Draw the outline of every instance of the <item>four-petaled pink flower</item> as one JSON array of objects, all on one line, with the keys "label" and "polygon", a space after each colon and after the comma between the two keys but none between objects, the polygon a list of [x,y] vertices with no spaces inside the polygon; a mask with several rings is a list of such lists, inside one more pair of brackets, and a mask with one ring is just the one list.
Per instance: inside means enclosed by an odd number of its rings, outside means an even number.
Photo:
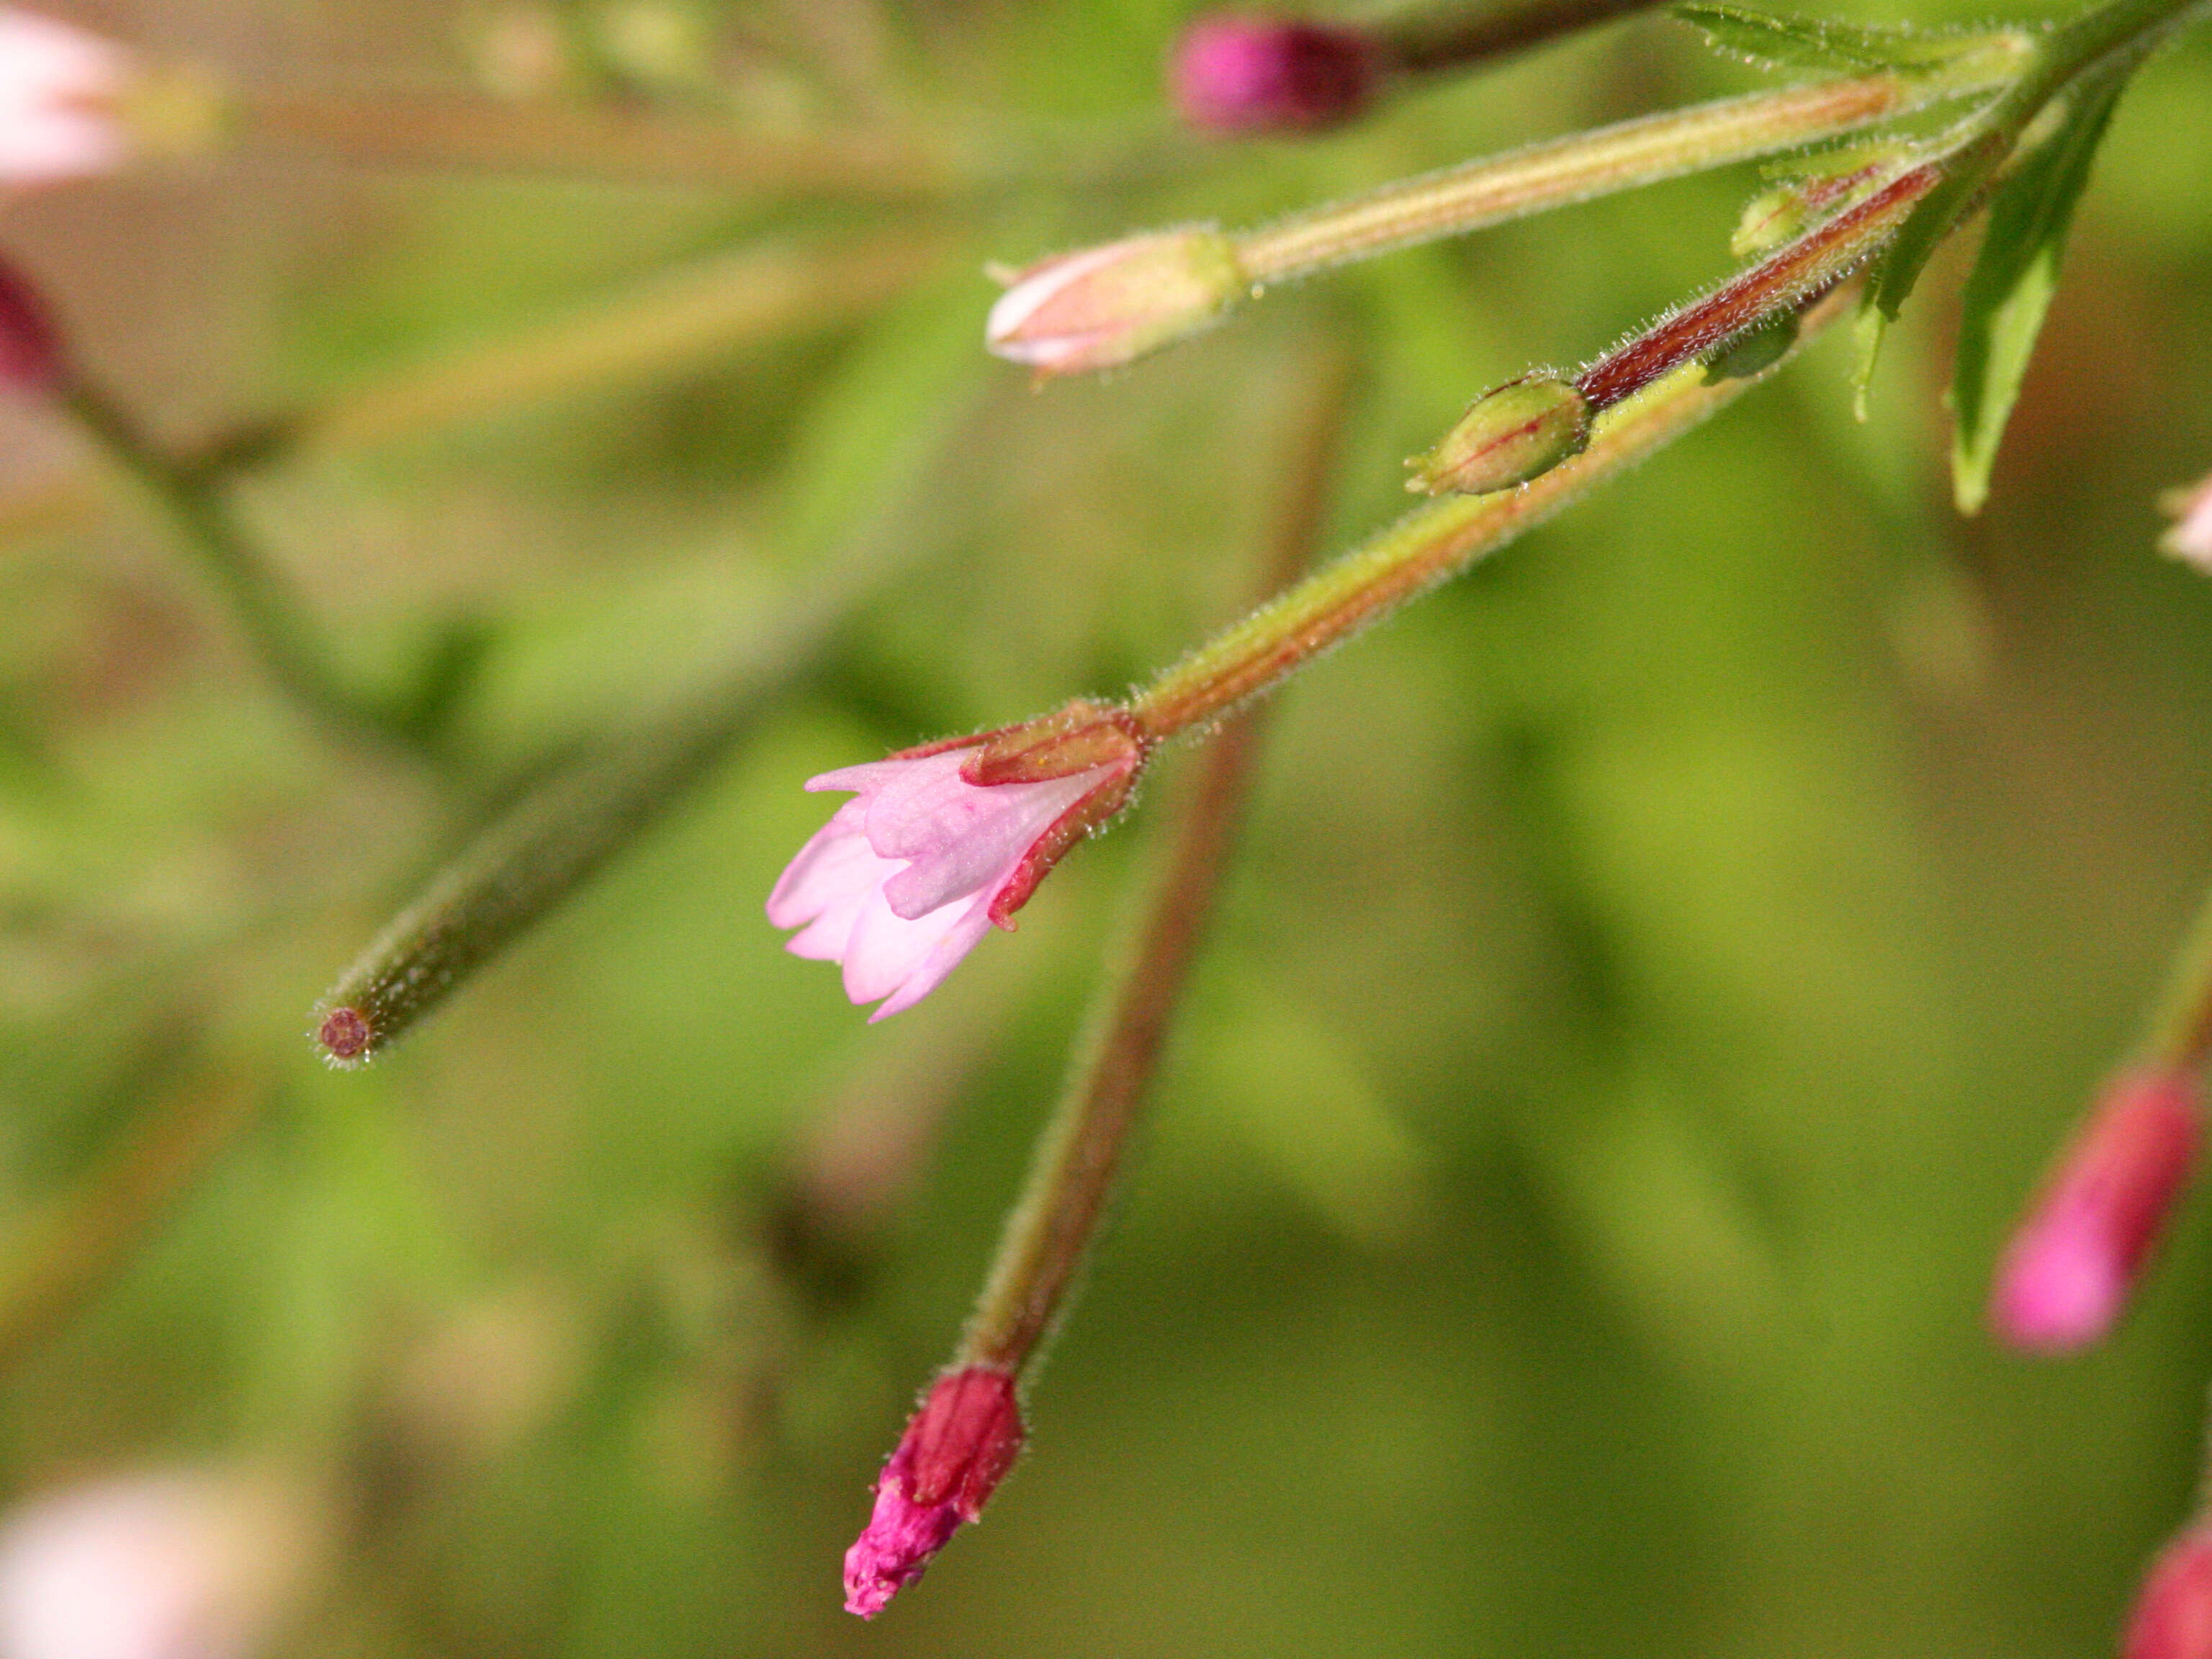
[{"label": "four-petaled pink flower", "polygon": [[808,781],[806,789],[857,792],[793,858],[769,898],[766,913],[775,927],[799,929],[786,947],[799,957],[842,963],[846,993],[856,1006],[881,1000],[872,1022],[909,1008],[937,987],[994,924],[1006,928],[1042,877],[1069,847],[1120,809],[1142,760],[1138,743],[1080,704],[1070,715],[824,774]]},{"label": "four-petaled pink flower", "polygon": [[873,1618],[904,1587],[915,1581],[962,1524],[977,1521],[986,1501],[1017,1458],[1025,1438],[1012,1375],[994,1367],[970,1364],[939,1378],[911,1421],[878,1479],[871,1521],[844,1558],[847,1608],[864,1618]]},{"label": "four-petaled pink flower", "polygon": [[2152,1068],[2124,1074],[2112,1082],[2072,1141],[2063,1149],[2050,1177],[2008,1246],[1997,1273],[1989,1314],[1994,1331],[2009,1345],[2033,1352],[2060,1353],[2100,1340],[2117,1319],[2191,1170],[2203,1131],[2193,1079],[2179,1071]]},{"label": "four-petaled pink flower", "polygon": [[0,5],[0,182],[36,185],[111,171],[124,161],[129,146],[116,107],[130,81],[130,60],[124,49],[97,35],[32,12]]}]

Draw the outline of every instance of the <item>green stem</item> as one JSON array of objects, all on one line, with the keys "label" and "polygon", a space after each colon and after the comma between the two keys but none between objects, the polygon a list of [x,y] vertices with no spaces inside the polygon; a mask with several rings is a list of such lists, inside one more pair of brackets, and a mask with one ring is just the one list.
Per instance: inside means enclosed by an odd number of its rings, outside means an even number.
[{"label": "green stem", "polygon": [[2026,36],[2008,33],[1990,36],[1990,46],[1940,75],[1909,76],[1887,72],[1841,78],[1724,100],[1647,117],[1467,163],[1396,184],[1348,202],[1316,209],[1231,239],[1239,268],[1253,284],[1268,283],[1596,197],[1800,147],[1945,100],[2004,85],[2032,51]]},{"label": "green stem", "polygon": [[[1515,489],[1440,499],[1419,508],[1270,602],[1156,678],[1127,708],[1145,738],[1159,740],[1218,717],[1248,699],[1273,688],[1308,662],[1414,596],[1457,574],[1686,433],[1789,360],[1786,356],[1759,374],[1707,385],[1695,365],[1663,378],[1601,417],[1586,451]],[[1832,320],[1856,286],[1845,283],[1808,310],[1800,327],[1801,345]]]},{"label": "green stem", "polygon": [[215,586],[272,680],[297,704],[349,740],[365,740],[386,747],[408,747],[410,738],[398,720],[343,683],[318,630],[293,591],[261,556],[223,498],[216,476],[179,465],[162,453],[125,412],[97,389],[79,379],[63,388],[63,400],[118,470],[131,479]]},{"label": "green stem", "polygon": [[2212,1059],[2212,893],[2207,894],[2175,958],[2143,1048],[2146,1058],[2163,1069],[2195,1071]]},{"label": "green stem", "polygon": [[[1022,1197],[1010,1215],[989,1275],[953,1361],[955,1370],[979,1364],[1018,1374],[1032,1362],[1060,1316],[1097,1237],[1225,868],[1262,735],[1261,720],[1248,716],[1221,734],[1204,756],[1200,777],[1123,971],[1101,993],[1073,1058],[1057,1106],[1039,1144]],[[1348,368],[1334,357],[1322,370],[1312,411],[1301,427],[1267,574],[1272,586],[1306,564],[1326,515],[1328,483],[1348,398]]]}]

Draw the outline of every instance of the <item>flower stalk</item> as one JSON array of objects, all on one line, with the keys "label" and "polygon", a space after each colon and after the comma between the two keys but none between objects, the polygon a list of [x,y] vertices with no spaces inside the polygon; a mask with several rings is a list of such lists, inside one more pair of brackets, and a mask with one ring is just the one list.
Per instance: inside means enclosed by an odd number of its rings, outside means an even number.
[{"label": "flower stalk", "polygon": [[1048,376],[1115,367],[1212,326],[1271,284],[1595,198],[1816,143],[1936,104],[2005,86],[2033,50],[2025,34],[2004,30],[1984,36],[1930,70],[1844,76],[1667,112],[1455,166],[1238,234],[1202,225],[1148,234],[1051,258],[1001,276],[1009,284],[986,331],[990,349]]},{"label": "flower stalk", "polygon": [[1913,76],[1888,72],[1841,77],[1723,100],[1642,118],[1449,167],[1336,204],[1310,210],[1231,238],[1238,264],[1250,283],[1261,286],[1593,198],[1805,146],[1928,106],[2005,85],[2030,51],[2026,36],[2007,32],[1988,36],[1986,49],[1962,58],[1937,74]]},{"label": "flower stalk", "polygon": [[[1694,367],[1662,378],[1597,421],[1585,451],[1510,494],[1447,496],[1416,508],[1376,537],[1313,574],[1156,678],[1127,705],[1137,729],[1153,741],[1219,718],[1243,702],[1274,687],[1298,668],[1419,593],[1462,571],[1694,428],[1779,367],[1785,357],[1754,375],[1705,384]],[[1844,284],[1807,310],[1799,341],[1810,340],[1838,315],[1853,290]]]}]

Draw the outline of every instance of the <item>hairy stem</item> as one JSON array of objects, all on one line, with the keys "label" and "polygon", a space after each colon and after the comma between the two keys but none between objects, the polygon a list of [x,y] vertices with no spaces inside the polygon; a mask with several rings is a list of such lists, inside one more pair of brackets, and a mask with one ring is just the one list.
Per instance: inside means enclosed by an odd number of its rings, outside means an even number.
[{"label": "hairy stem", "polygon": [[1911,77],[1884,72],[1741,96],[1650,116],[1447,168],[1334,205],[1315,209],[1232,239],[1238,265],[1252,283],[1265,284],[1597,197],[1813,143],[1942,100],[2004,85],[2029,50],[2024,36],[1990,36],[1990,46],[1942,76]]},{"label": "hairy stem", "polygon": [[[1779,362],[1760,374],[1706,385],[1695,368],[1675,372],[1601,417],[1584,452],[1516,489],[1485,495],[1446,497],[1415,509],[1379,535],[1314,574],[1159,676],[1128,704],[1128,712],[1147,739],[1161,739],[1214,719],[1279,684],[1305,664],[1416,595],[1452,576],[1678,438],[1781,366]],[[1809,340],[1836,316],[1856,288],[1847,284],[1832,291],[1806,313],[1799,340]]]}]

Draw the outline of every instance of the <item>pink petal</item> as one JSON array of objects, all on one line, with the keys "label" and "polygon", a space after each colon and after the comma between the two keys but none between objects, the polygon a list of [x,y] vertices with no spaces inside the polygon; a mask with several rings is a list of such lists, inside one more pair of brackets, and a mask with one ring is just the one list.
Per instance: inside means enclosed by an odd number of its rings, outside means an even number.
[{"label": "pink petal", "polygon": [[933,992],[990,930],[989,894],[981,895],[961,913],[956,923],[931,949],[896,991],[870,1015],[872,1024],[906,1010]]},{"label": "pink petal", "polygon": [[[963,917],[963,906],[949,904],[921,918],[911,921],[896,916],[878,894],[862,908],[853,927],[842,959],[846,994],[855,1005],[873,1002],[899,990],[924,966],[942,940],[955,932]],[[971,939],[958,950],[961,956],[975,942]]]},{"label": "pink petal", "polygon": [[809,839],[781,876],[766,904],[767,915],[775,927],[788,928],[810,921],[840,901],[872,890],[898,866],[873,854],[861,830],[862,801],[848,802]]},{"label": "pink petal", "polygon": [[[953,778],[961,796],[949,799],[941,786],[920,793],[908,810],[914,815],[898,826],[902,844],[922,839],[920,834],[903,834],[926,818],[933,828],[962,816],[969,821],[968,830],[955,837],[902,854],[914,860],[907,869],[885,883],[885,895],[895,913],[912,918],[971,892],[997,889],[1027,850],[1061,814],[1089,792],[1103,776],[1103,768],[1037,783],[1000,785],[980,788]],[[887,791],[869,814],[870,841],[881,851],[887,851],[878,830],[892,802]]]}]

